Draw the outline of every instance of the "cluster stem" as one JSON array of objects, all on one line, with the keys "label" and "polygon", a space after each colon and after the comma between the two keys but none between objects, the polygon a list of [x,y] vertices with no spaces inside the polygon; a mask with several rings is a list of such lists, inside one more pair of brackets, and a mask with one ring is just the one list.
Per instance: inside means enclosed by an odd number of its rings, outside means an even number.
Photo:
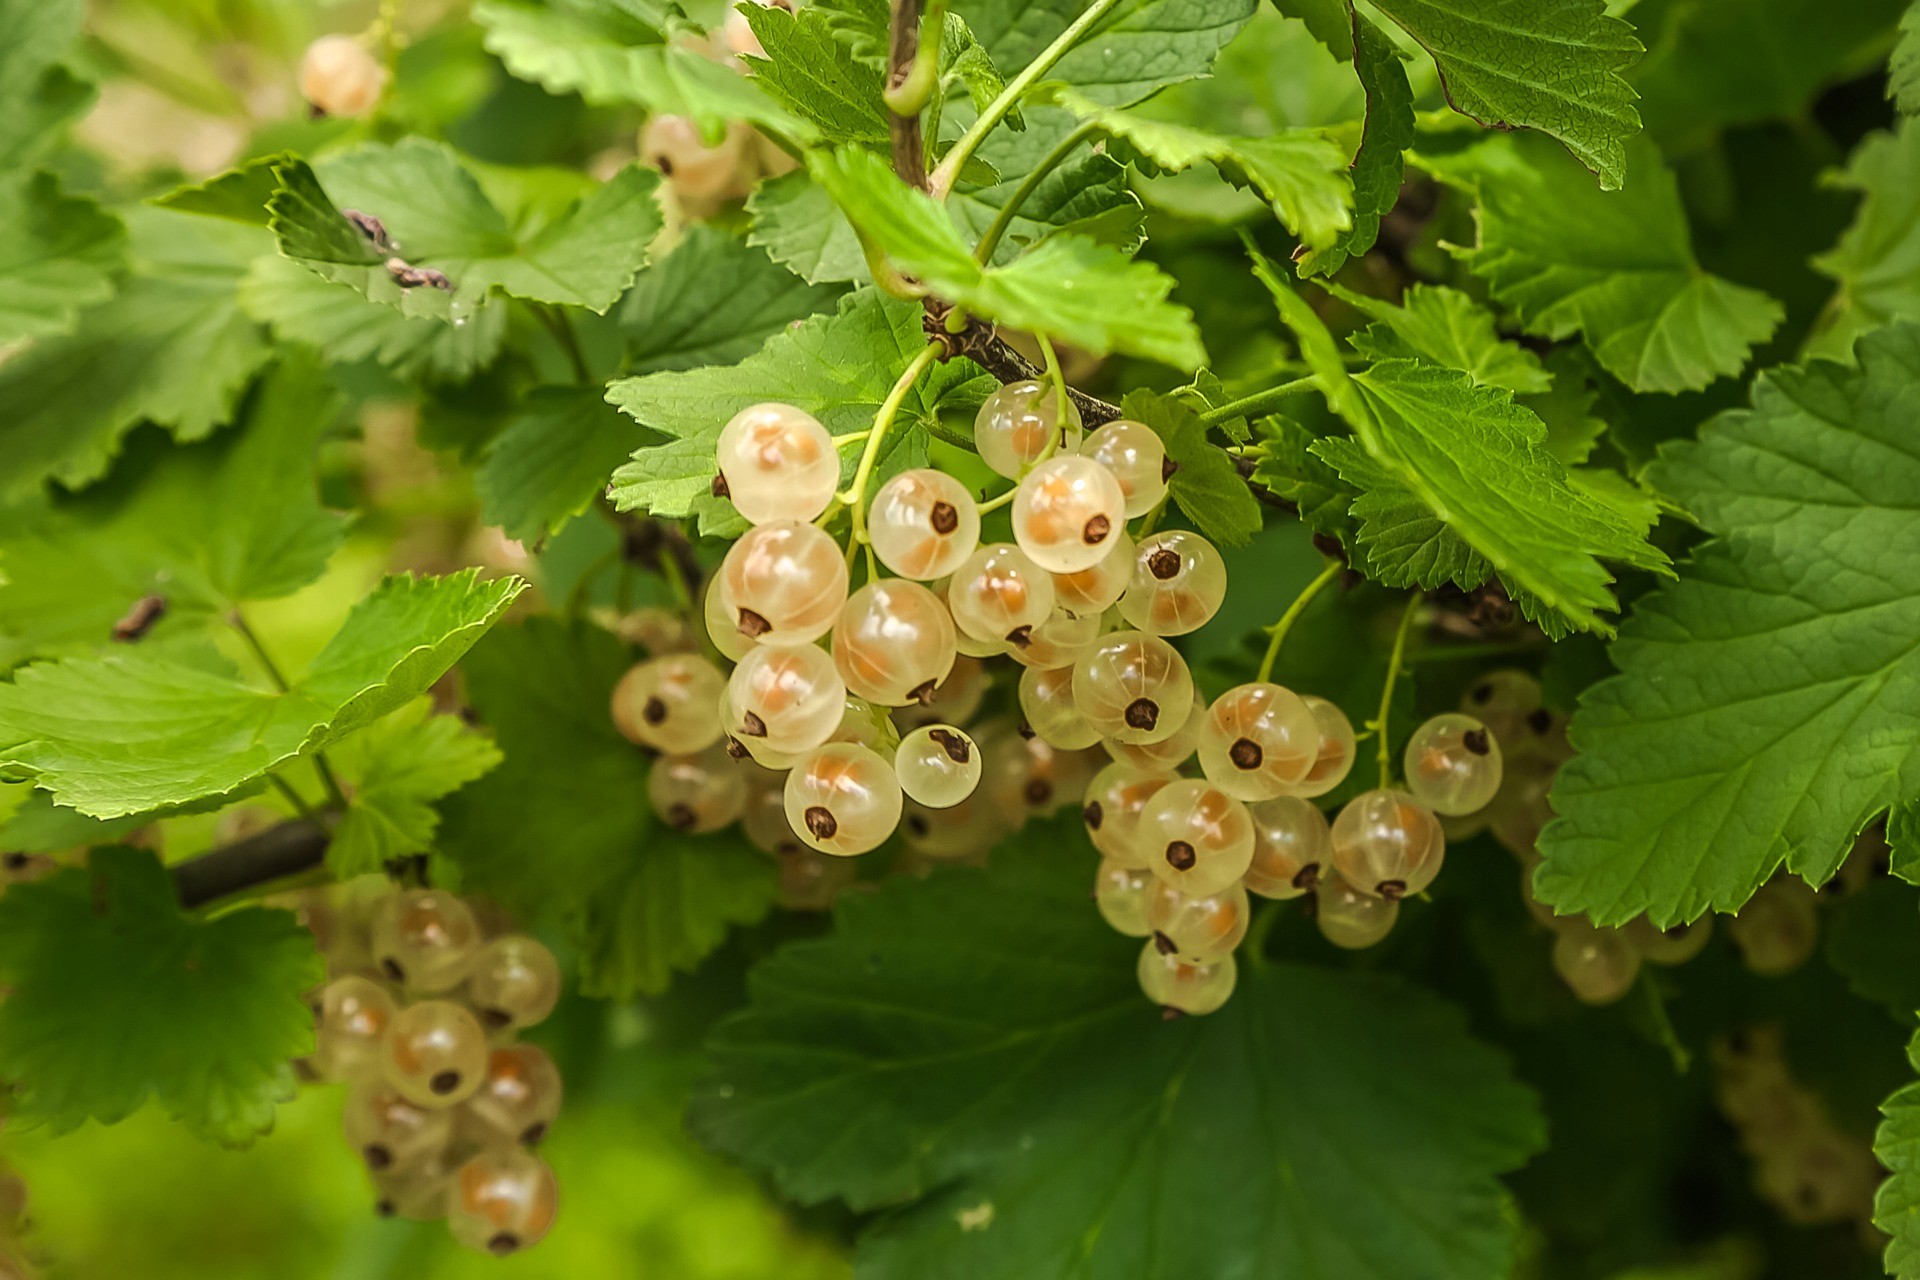
[{"label": "cluster stem", "polygon": [[1389,787],[1393,778],[1389,736],[1389,721],[1392,696],[1405,661],[1407,642],[1422,599],[1416,594],[1409,598],[1400,620],[1390,658],[1377,715],[1371,727],[1378,736],[1377,753],[1380,788]]},{"label": "cluster stem", "polygon": [[1305,586],[1276,622],[1265,630],[1270,639],[1256,677],[1256,682],[1265,683],[1270,680],[1283,642],[1294,624],[1306,608],[1328,583],[1337,577],[1343,566],[1339,561],[1329,561],[1318,575]]},{"label": "cluster stem", "polygon": [[849,508],[852,526],[849,554],[851,558],[854,545],[869,542],[866,522],[866,492],[879,457],[880,449],[901,406],[922,373],[937,359],[943,348],[938,341],[930,341],[906,367],[876,414],[851,486],[837,496],[839,502]]}]

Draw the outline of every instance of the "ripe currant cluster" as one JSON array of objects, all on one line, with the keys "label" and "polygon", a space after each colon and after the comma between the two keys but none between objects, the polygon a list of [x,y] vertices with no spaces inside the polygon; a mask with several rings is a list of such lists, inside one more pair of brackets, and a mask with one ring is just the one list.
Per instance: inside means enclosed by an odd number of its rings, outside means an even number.
[{"label": "ripe currant cluster", "polygon": [[[797,168],[795,160],[760,132],[740,121],[729,122],[717,141],[709,139],[696,120],[688,116],[662,113],[651,116],[640,130],[638,146],[641,159],[662,174],[684,212],[698,215],[713,212],[721,202],[742,198],[763,178],[778,176]],[[686,47],[721,66],[744,74],[747,57],[764,57],[764,51],[743,10],[732,6],[716,36],[685,38]],[[792,0],[747,0],[761,7],[792,9]]]},{"label": "ripe currant cluster", "polygon": [[561,974],[545,946],[523,934],[485,929],[473,908],[455,895],[435,889],[391,889],[377,879],[302,894],[294,905],[328,961],[329,981],[310,996],[316,1022],[316,1051],[299,1065],[310,1078],[347,1085],[343,1125],[347,1141],[365,1162],[377,1193],[377,1212],[422,1220],[445,1218],[460,1244],[497,1255],[511,1254],[544,1238],[556,1214],[557,1192],[553,1171],[533,1151],[558,1114],[562,1093],[560,1074],[544,1050],[516,1040],[516,1033],[547,1018],[559,996]]},{"label": "ripe currant cluster", "polygon": [[1883,1175],[1869,1143],[1837,1128],[1817,1094],[1794,1079],[1786,1059],[1780,1027],[1769,1024],[1746,1027],[1716,1039],[1711,1048],[1716,1105],[1738,1132],[1741,1147],[1754,1163],[1755,1190],[1790,1222],[1807,1225],[1856,1222],[1869,1246],[1876,1250],[1884,1243],[1872,1226],[1874,1193]]}]

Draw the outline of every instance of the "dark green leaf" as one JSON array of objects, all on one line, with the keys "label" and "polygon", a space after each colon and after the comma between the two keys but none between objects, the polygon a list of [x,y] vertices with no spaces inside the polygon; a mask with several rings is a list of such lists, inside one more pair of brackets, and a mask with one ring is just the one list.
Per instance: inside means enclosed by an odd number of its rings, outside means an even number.
[{"label": "dark green leaf", "polygon": [[350,790],[350,805],[335,829],[327,851],[327,865],[337,879],[379,872],[391,861],[429,850],[441,820],[433,804],[489,771],[501,761],[501,753],[490,741],[453,715],[433,715],[430,701],[421,699],[343,740],[331,752],[331,763]]},{"label": "dark green leaf", "polygon": [[1169,481],[1168,492],[1200,532],[1217,543],[1230,546],[1246,544],[1260,529],[1262,521],[1259,505],[1227,454],[1208,438],[1208,430],[1194,409],[1174,397],[1148,391],[1129,392],[1122,404],[1123,415],[1155,429],[1178,469]]},{"label": "dark green leaf", "polygon": [[64,194],[54,176],[44,174],[0,181],[0,344],[67,333],[76,326],[81,309],[106,301],[114,293],[113,276],[124,264],[125,236],[121,223],[91,200]]},{"label": "dark green leaf", "polygon": [[773,98],[812,125],[820,139],[829,144],[850,143],[884,148],[889,140],[888,112],[882,100],[884,85],[880,69],[855,59],[852,49],[834,38],[833,25],[826,16],[808,7],[795,12],[780,7],[751,4],[742,9],[766,56],[746,58],[755,82]]},{"label": "dark green leaf", "polygon": [[1903,119],[1894,131],[1869,134],[1834,183],[1863,197],[1854,221],[1834,249],[1815,260],[1816,267],[1839,282],[1839,294],[1822,315],[1820,327],[1810,342],[1810,353],[1836,360],[1850,359],[1854,343],[1864,331],[1897,320],[1920,320],[1920,267],[1915,266],[1915,251],[1920,248],[1920,123]]},{"label": "dark green leaf", "polygon": [[[1162,87],[1206,75],[1215,56],[1254,15],[1259,0],[1121,0],[1055,67],[1049,77],[1070,84],[1096,101],[1115,107],[1138,101]],[[1087,8],[1081,0],[964,0],[955,6],[1001,68],[1024,68]]]},{"label": "dark green leaf", "polygon": [[1352,16],[1352,31],[1357,38],[1355,68],[1366,91],[1366,120],[1361,142],[1352,162],[1353,203],[1352,226],[1326,249],[1309,252],[1298,264],[1301,275],[1334,275],[1350,258],[1366,254],[1376,243],[1381,220],[1398,201],[1405,170],[1404,154],[1415,140],[1414,96],[1400,51],[1382,31],[1357,12]]},{"label": "dark green leaf", "polygon": [[509,537],[534,543],[557,531],[573,517],[585,512],[606,488],[608,478],[636,449],[659,443],[660,439],[608,404],[602,389],[594,386],[539,387],[528,394],[519,412],[487,446],[474,482],[487,523],[500,525]]}]

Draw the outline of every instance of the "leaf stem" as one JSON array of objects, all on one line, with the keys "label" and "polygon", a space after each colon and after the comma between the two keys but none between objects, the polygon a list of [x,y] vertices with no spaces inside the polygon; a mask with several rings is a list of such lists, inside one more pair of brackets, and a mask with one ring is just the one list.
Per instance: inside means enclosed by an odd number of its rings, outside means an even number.
[{"label": "leaf stem", "polygon": [[301,818],[311,821],[318,821],[316,812],[285,779],[276,774],[270,773],[267,777],[268,782],[277,790]]},{"label": "leaf stem", "polygon": [[[245,642],[278,692],[285,694],[290,692],[290,684],[244,617],[237,605],[228,614],[229,623]],[[311,758],[330,803],[343,813],[349,807],[343,790],[324,753],[316,750]]]},{"label": "leaf stem", "polygon": [[1276,622],[1265,630],[1270,639],[1256,677],[1257,683],[1267,683],[1270,679],[1283,642],[1295,622],[1321,590],[1336,577],[1344,567],[1342,562],[1330,560],[1320,573],[1301,591]]},{"label": "leaf stem", "polygon": [[865,493],[880,454],[880,449],[900,408],[920,376],[938,357],[945,347],[941,342],[931,341],[909,363],[877,412],[851,486],[836,497],[850,509],[852,527],[849,553],[853,545],[867,541]]},{"label": "leaf stem", "polygon": [[1098,132],[1098,126],[1092,121],[1084,122],[1071,132],[1027,174],[1013,194],[1004,202],[995,218],[976,246],[973,257],[983,266],[989,264],[1001,240],[1012,224],[1019,210],[1053,171],[1060,165],[1088,138]]},{"label": "leaf stem", "polygon": [[533,312],[553,336],[569,363],[577,382],[584,386],[592,382],[592,375],[577,336],[564,310],[554,304],[536,303],[532,305]]},{"label": "leaf stem", "polygon": [[1210,425],[1234,417],[1248,416],[1275,407],[1286,399],[1318,387],[1318,378],[1309,375],[1230,402],[1202,413],[1198,418],[1203,425]]},{"label": "leaf stem", "polygon": [[929,180],[929,189],[936,198],[943,199],[953,186],[965,162],[1027,92],[1109,12],[1117,6],[1119,0],[1094,0],[1091,4],[1023,70],[1017,74],[985,109],[945,156]]},{"label": "leaf stem", "polygon": [[1406,646],[1413,622],[1421,603],[1421,596],[1415,594],[1409,598],[1398,626],[1376,718],[1371,728],[1378,734],[1377,758],[1379,770],[1380,788],[1387,788],[1392,781],[1391,756],[1388,729],[1392,695],[1404,663]]}]

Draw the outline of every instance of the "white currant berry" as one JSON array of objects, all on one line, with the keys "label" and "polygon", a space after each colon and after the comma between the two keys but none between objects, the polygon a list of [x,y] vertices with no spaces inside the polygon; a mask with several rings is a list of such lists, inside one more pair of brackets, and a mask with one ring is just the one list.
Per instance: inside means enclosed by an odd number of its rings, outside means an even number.
[{"label": "white currant berry", "polygon": [[1033,733],[1053,747],[1069,750],[1079,750],[1094,746],[1101,740],[1101,735],[1080,712],[1074,698],[1072,670],[1069,666],[1051,669],[1029,668],[1022,672],[1018,688],[1018,702],[1022,716]]},{"label": "white currant berry", "polygon": [[1174,953],[1163,953],[1152,939],[1142,948],[1136,969],[1137,978],[1145,995],[1155,1003],[1180,1013],[1198,1016],[1214,1012],[1224,1005],[1231,996],[1237,981],[1237,965],[1231,952],[1212,962],[1198,962]]},{"label": "white currant berry", "polygon": [[1365,949],[1383,940],[1394,926],[1400,912],[1400,902],[1360,891],[1348,882],[1337,872],[1326,872],[1319,877],[1314,888],[1314,917],[1321,935],[1335,946],[1351,950]]},{"label": "white currant berry", "polygon": [[613,723],[627,739],[661,752],[680,754],[696,753],[719,742],[722,730],[718,712],[719,697],[726,679],[713,664],[697,654],[673,654],[636,664],[616,684],[612,697]]},{"label": "white currant berry", "polygon": [[903,815],[900,829],[905,843],[915,853],[934,860],[956,860],[981,856],[996,842],[1011,831],[1024,814],[1009,816],[1003,813],[980,791],[976,790],[973,794],[951,806],[936,808],[908,799],[903,806]]},{"label": "white currant berry", "polygon": [[1126,518],[1143,516],[1162,501],[1176,467],[1167,456],[1159,435],[1145,424],[1129,419],[1116,419],[1097,429],[1088,436],[1082,449],[1082,455],[1100,463],[1114,475],[1124,493]]},{"label": "white currant berry", "polygon": [[946,809],[974,794],[982,774],[982,762],[978,746],[964,731],[950,725],[933,725],[916,729],[901,740],[894,761],[895,772],[904,794],[928,809]]},{"label": "white currant berry", "polygon": [[745,806],[746,786],[739,764],[717,745],[697,754],[660,757],[650,769],[647,786],[649,800],[656,817],[675,830],[696,835],[718,830],[737,820]]},{"label": "white currant berry", "polygon": [[1000,543],[979,547],[950,578],[946,600],[958,629],[977,640],[1019,645],[1054,612],[1054,593],[1051,577],[1015,545]]},{"label": "white currant berry", "polygon": [[658,114],[650,117],[640,131],[638,147],[641,158],[667,178],[680,195],[697,199],[709,199],[726,195],[735,184],[740,168],[748,130],[732,124],[718,143],[710,144],[696,121],[684,115]]},{"label": "white currant berry", "polygon": [[1190,708],[1179,729],[1168,737],[1155,742],[1141,743],[1128,743],[1117,741],[1111,737],[1104,739],[1102,745],[1110,757],[1144,770],[1171,773],[1177,771],[1195,754],[1204,727],[1208,706],[1195,688],[1189,692]]},{"label": "white currant berry", "polygon": [[371,1172],[371,1179],[377,1195],[375,1211],[381,1217],[400,1217],[416,1221],[437,1221],[445,1218],[448,1196],[457,1167],[451,1147],[436,1152],[419,1165],[386,1172]]},{"label": "white currant berry", "polygon": [[1640,967],[1640,955],[1622,930],[1597,928],[1580,919],[1558,920],[1552,954],[1553,968],[1581,1002],[1593,1005],[1605,1005],[1619,1000],[1632,988]]},{"label": "white currant berry", "polygon": [[1049,618],[1031,632],[1025,645],[1008,647],[1009,654],[1023,666],[1042,669],[1069,668],[1097,642],[1102,630],[1102,622],[1098,616],[1075,616],[1057,608]]},{"label": "white currant berry", "polygon": [[865,853],[879,846],[898,826],[902,810],[902,790],[890,764],[872,749],[855,744],[831,743],[808,755],[790,771],[784,788],[788,820],[804,842],[818,851],[844,857]]},{"label": "white currant berry", "polygon": [[535,1146],[544,1138],[560,1111],[563,1092],[561,1075],[545,1051],[530,1044],[513,1044],[491,1050],[480,1087],[462,1106],[456,1120],[467,1136],[486,1147],[509,1142]]},{"label": "white currant berry", "polygon": [[1104,737],[1120,743],[1153,743],[1173,737],[1183,726],[1192,709],[1195,688],[1185,660],[1165,640],[1136,631],[1122,631],[1106,635],[1076,661],[1073,671],[1075,701],[1090,724]]},{"label": "white currant berry", "polygon": [[1762,886],[1726,924],[1727,934],[1739,951],[1746,969],[1762,976],[1780,976],[1797,970],[1811,958],[1818,944],[1819,930],[1816,894],[1805,882],[1791,876],[1775,879]]},{"label": "white currant berry", "polygon": [[704,587],[701,602],[703,625],[716,650],[729,661],[737,662],[755,647],[755,641],[741,631],[736,621],[730,614],[717,578],[711,578]]},{"label": "white currant berry", "polygon": [[903,579],[871,581],[849,596],[833,628],[831,641],[834,663],[851,694],[885,706],[930,702],[939,685],[948,677],[957,655],[955,625],[946,607],[932,591],[919,583]]},{"label": "white currant berry", "polygon": [[356,1078],[378,1069],[379,1048],[397,1008],[391,995],[379,984],[358,975],[347,975],[328,983],[319,996],[315,1051],[308,1061],[321,1080],[338,1081]]},{"label": "white currant berry", "polygon": [[848,570],[839,546],[830,535],[810,524],[793,521],[777,521],[754,526],[729,548],[718,574],[724,605],[742,633],[762,646],[790,646],[808,644],[829,632],[848,596]]},{"label": "white currant berry", "polygon": [[1457,816],[1473,813],[1485,807],[1498,792],[1503,776],[1501,748],[1483,723],[1465,714],[1449,713],[1431,718],[1414,730],[1403,757],[1409,792],[1439,815]]},{"label": "white currant berry", "polygon": [[983,463],[1001,475],[1017,479],[1052,447],[1057,452],[1072,453],[1079,447],[1082,425],[1078,411],[1068,399],[1064,421],[1059,413],[1060,399],[1055,389],[1041,382],[1032,380],[1004,385],[985,400],[975,419],[974,446]]},{"label": "white currant berry", "polygon": [[1245,805],[1209,783],[1198,780],[1178,780],[1160,789],[1148,801],[1140,815],[1140,838],[1151,853],[1149,866],[1160,880],[1185,894],[1201,896],[1216,893],[1241,879],[1251,864],[1255,838],[1252,820]]},{"label": "white currant berry", "polygon": [[748,799],[741,818],[742,829],[751,843],[765,854],[782,856],[801,851],[804,847],[787,820],[784,797],[784,775],[764,768],[755,767],[749,771]]},{"label": "white currant berry", "polygon": [[930,581],[955,573],[979,545],[980,519],[977,501],[959,480],[932,469],[916,469],[898,473],[878,489],[867,518],[868,535],[875,553],[883,565],[903,578]]},{"label": "white currant berry", "polygon": [[333,33],[315,40],[306,50],[301,63],[299,80],[302,98],[325,115],[343,118],[357,117],[372,109],[382,94],[389,78],[387,70],[373,54],[354,37]]},{"label": "white currant berry", "polygon": [[793,405],[763,402],[739,411],[722,429],[715,448],[719,475],[715,493],[729,497],[742,516],[755,525],[781,520],[810,522],[823,513],[834,498],[841,476],[840,458],[833,437],[816,418]]},{"label": "white currant berry", "polygon": [[1103,859],[1096,874],[1094,896],[1098,910],[1110,927],[1126,936],[1146,938],[1154,931],[1147,918],[1148,895],[1159,883],[1145,867],[1124,865],[1111,859]]},{"label": "white currant berry", "polygon": [[666,608],[647,606],[620,613],[595,614],[596,620],[601,621],[624,642],[641,647],[654,657],[677,653],[690,653],[695,651],[697,644],[686,620],[678,613]]},{"label": "white currant berry", "polygon": [[932,697],[926,704],[912,704],[891,710],[891,720],[903,731],[935,724],[964,725],[973,719],[983,702],[989,681],[985,666],[977,657],[962,655],[957,657],[947,679],[934,690]]},{"label": "white currant berry", "polygon": [[420,1168],[446,1147],[454,1132],[454,1116],[448,1109],[419,1107],[377,1075],[362,1078],[350,1088],[341,1121],[347,1143],[376,1174]]},{"label": "white currant berry", "polygon": [[1433,813],[1403,790],[1379,789],[1362,793],[1344,806],[1332,825],[1333,863],[1345,881],[1361,891],[1392,900],[1423,891],[1437,875],[1445,855],[1445,838]]},{"label": "white currant berry", "polygon": [[1109,552],[1124,521],[1124,496],[1117,481],[1105,467],[1081,456],[1056,456],[1037,465],[1019,482],[1010,514],[1017,544],[1042,568],[1052,574],[1075,573],[1096,567]]},{"label": "white currant berry", "polygon": [[[826,743],[840,726],[846,707],[846,688],[830,655],[813,645],[757,649],[746,655],[734,669],[727,689],[728,732],[753,752],[758,746],[777,753],[803,753]],[[760,764],[772,766],[755,751]]]},{"label": "white currant berry", "polygon": [[1207,623],[1218,611],[1226,597],[1227,575],[1224,559],[1208,540],[1194,532],[1173,529],[1136,542],[1130,580],[1119,602],[1120,612],[1130,625],[1149,634],[1166,636],[1186,634]]},{"label": "white currant berry", "polygon": [[464,980],[481,943],[481,931],[469,908],[458,897],[437,889],[396,891],[381,901],[374,913],[371,938],[372,958],[386,978],[423,994],[447,991]]},{"label": "white currant berry", "polygon": [[448,1000],[426,1000],[401,1008],[394,1016],[382,1046],[381,1067],[387,1082],[408,1101],[423,1107],[451,1107],[466,1099],[481,1085],[487,1054],[486,1036],[479,1022],[466,1007]]},{"label": "white currant berry", "polygon": [[1255,830],[1255,851],[1244,881],[1249,891],[1269,899],[1291,899],[1311,892],[1332,861],[1332,844],[1330,826],[1319,808],[1296,796],[1282,796],[1248,806]]},{"label": "white currant berry", "polygon": [[557,1211],[557,1186],[552,1170],[538,1157],[518,1147],[500,1147],[478,1154],[464,1163],[456,1174],[449,1199],[448,1224],[455,1239],[465,1247],[504,1257],[537,1243],[548,1233]]},{"label": "white currant berry", "polygon": [[1097,621],[1118,602],[1132,578],[1134,543],[1122,527],[1115,532],[1106,555],[1092,567],[1073,573],[1057,573],[1053,575],[1057,608],[1066,615]]},{"label": "white currant berry", "polygon": [[1645,962],[1666,966],[1682,965],[1699,954],[1710,940],[1713,929],[1713,918],[1709,915],[1692,922],[1680,922],[1666,929],[1658,928],[1643,914],[1630,922],[1622,930]]},{"label": "white currant berry", "polygon": [[1285,794],[1307,776],[1319,754],[1320,724],[1307,704],[1290,690],[1269,682],[1252,682],[1228,690],[1212,703],[1203,724],[1198,747],[1199,761],[1205,775],[1228,794],[1247,801],[1264,800]]},{"label": "white currant berry", "polygon": [[1287,795],[1310,798],[1326,794],[1341,784],[1350,773],[1356,758],[1357,740],[1349,718],[1336,704],[1314,695],[1302,695],[1302,700],[1314,716],[1319,735],[1314,762],[1301,780],[1287,788]]},{"label": "white currant berry", "polygon": [[1529,717],[1542,710],[1542,691],[1538,680],[1524,671],[1505,669],[1486,673],[1472,682],[1462,697],[1459,709],[1483,723],[1512,755],[1513,747],[1530,736],[1527,724]]},{"label": "white currant berry", "polygon": [[1498,843],[1517,855],[1532,854],[1541,831],[1554,815],[1550,805],[1550,792],[1558,770],[1558,764],[1537,752],[1513,758],[1503,758],[1503,780],[1501,789],[1484,811],[1490,832]]},{"label": "white currant berry", "polygon": [[550,950],[535,939],[521,934],[507,934],[489,941],[480,949],[470,969],[465,991],[466,998],[485,1027],[491,1031],[523,1028],[544,1021],[558,1002],[562,980],[558,964]]},{"label": "white currant berry", "polygon": [[1187,895],[1157,878],[1147,896],[1147,918],[1157,946],[1164,952],[1173,952],[1191,960],[1212,961],[1231,953],[1246,935],[1251,909],[1247,891],[1237,883],[1210,894]]},{"label": "white currant berry", "polygon": [[778,855],[778,901],[783,908],[796,911],[824,911],[831,908],[841,892],[855,883],[859,873],[854,860],[824,854],[800,845],[796,840],[795,850]]},{"label": "white currant berry", "polygon": [[1141,815],[1148,801],[1162,788],[1176,780],[1172,774],[1144,770],[1128,763],[1116,761],[1101,768],[1090,781],[1084,794],[1083,819],[1093,845],[1113,864],[1135,868],[1146,868],[1157,851],[1142,836]]},{"label": "white currant berry", "polygon": [[1079,805],[1095,771],[1095,757],[1087,752],[1055,748],[1037,736],[1027,736],[991,725],[976,735],[983,754],[984,773],[982,791],[988,801],[1018,825],[1033,816],[1049,815],[1069,805]]}]

